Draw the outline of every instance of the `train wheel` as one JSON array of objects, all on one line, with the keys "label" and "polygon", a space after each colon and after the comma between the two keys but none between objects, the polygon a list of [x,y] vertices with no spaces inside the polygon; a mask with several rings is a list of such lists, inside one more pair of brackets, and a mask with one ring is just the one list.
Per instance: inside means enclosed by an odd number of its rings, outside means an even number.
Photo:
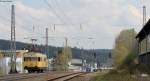
[{"label": "train wheel", "polygon": [[36,71],[32,70],[32,74],[33,73]]},{"label": "train wheel", "polygon": [[28,70],[28,73],[31,73],[31,70]]},{"label": "train wheel", "polygon": [[37,71],[36,69],[37,73],[41,73],[40,72],[39,68]]},{"label": "train wheel", "polygon": [[43,69],[41,69],[41,73],[43,73]]}]

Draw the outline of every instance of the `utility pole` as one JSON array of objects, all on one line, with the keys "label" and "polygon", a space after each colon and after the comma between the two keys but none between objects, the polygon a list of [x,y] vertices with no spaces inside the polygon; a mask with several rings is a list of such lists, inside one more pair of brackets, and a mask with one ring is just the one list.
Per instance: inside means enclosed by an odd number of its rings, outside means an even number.
[{"label": "utility pole", "polygon": [[68,39],[69,38],[65,37],[65,47],[68,47]]},{"label": "utility pole", "polygon": [[[69,38],[65,37],[65,42],[64,51],[65,57],[67,53],[67,57],[68,57],[69,54],[67,52],[68,50],[67,51],[68,47],[68,39]],[[67,67],[65,65],[65,71],[67,71]],[[65,58],[67,59],[69,58]],[[67,61],[68,63],[68,60]]]},{"label": "utility pole", "polygon": [[54,23],[54,25],[54,32],[56,28],[55,25]]},{"label": "utility pole", "polygon": [[49,65],[50,67],[49,58],[49,54],[48,41],[48,28],[46,28],[45,36],[46,34],[45,39],[45,49],[48,60],[48,72],[49,70]]},{"label": "utility pole", "polygon": [[46,49],[46,53],[49,58],[48,51],[48,28],[46,28],[46,32],[45,33],[46,37],[45,41],[46,45],[45,43]]},{"label": "utility pole", "polygon": [[[146,6],[144,4],[143,9],[143,28],[145,26],[146,22]],[[146,42],[145,48],[146,46],[145,52],[148,52],[148,35],[146,31],[144,29],[144,32],[146,37],[145,44]],[[146,63],[148,63],[148,57],[146,55]]]},{"label": "utility pole", "polygon": [[146,21],[146,6],[144,4],[143,9],[143,27],[145,25]]},{"label": "utility pole", "polygon": [[[11,41],[10,45],[11,55],[11,66],[9,74],[10,72],[10,74],[15,73],[17,73],[16,66],[16,41],[15,28],[15,7],[13,3],[11,6]],[[11,0],[0,0],[0,2],[14,2]]]},{"label": "utility pole", "polygon": [[15,28],[15,7],[16,6],[12,5],[11,10],[11,46],[10,44],[11,51],[12,56],[11,54],[12,57],[11,58],[11,66],[10,73],[17,73],[16,66],[16,41]]},{"label": "utility pole", "polygon": [[[81,45],[81,53],[80,51],[81,55],[82,65],[82,71],[86,70],[85,69],[84,64],[84,58],[85,60],[83,53],[83,47]],[[80,24],[80,35],[82,31],[82,24]]]},{"label": "utility pole", "polygon": [[80,51],[81,55],[82,65],[82,71],[85,71],[85,60],[83,50],[84,52],[83,47],[81,47],[81,53]]},{"label": "utility pole", "polygon": [[[144,4],[143,9],[143,28],[146,23],[146,6]],[[147,33],[146,34],[145,29],[144,31],[146,36],[146,46],[144,47],[146,47],[145,51],[147,52],[147,46],[148,42]]]},{"label": "utility pole", "polygon": [[82,24],[80,24],[80,31],[83,31]]}]

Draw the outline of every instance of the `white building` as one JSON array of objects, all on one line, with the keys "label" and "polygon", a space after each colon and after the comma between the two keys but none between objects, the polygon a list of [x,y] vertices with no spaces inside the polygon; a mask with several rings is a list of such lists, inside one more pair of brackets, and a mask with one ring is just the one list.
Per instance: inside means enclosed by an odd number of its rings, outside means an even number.
[{"label": "white building", "polygon": [[[10,58],[11,54],[10,56],[11,52],[12,51],[6,50],[2,50],[1,52],[3,57],[1,58],[0,59],[0,68],[2,72],[3,75],[5,75],[9,73],[10,69],[11,57]],[[17,50],[16,53],[17,58],[16,59],[16,68],[19,73],[23,73],[24,72],[23,65],[23,54],[29,51],[27,50]]]},{"label": "white building", "polygon": [[74,71],[82,71],[82,59],[72,59],[69,63],[69,70]]}]

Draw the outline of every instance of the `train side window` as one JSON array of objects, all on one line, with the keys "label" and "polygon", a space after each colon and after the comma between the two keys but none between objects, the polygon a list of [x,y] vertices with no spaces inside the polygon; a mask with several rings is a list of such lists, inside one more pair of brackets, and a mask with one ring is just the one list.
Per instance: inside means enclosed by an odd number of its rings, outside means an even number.
[{"label": "train side window", "polygon": [[26,57],[25,56],[24,61],[26,61]]},{"label": "train side window", "polygon": [[27,61],[31,61],[31,57],[28,57]]},{"label": "train side window", "polygon": [[32,59],[33,58],[29,57],[29,61],[32,61]]},{"label": "train side window", "polygon": [[33,60],[31,61],[37,61],[37,58],[35,57],[30,58]]},{"label": "train side window", "polygon": [[24,57],[24,61],[28,61],[28,57]]},{"label": "train side window", "polygon": [[29,57],[24,57],[24,61],[31,61],[31,58]]},{"label": "train side window", "polygon": [[39,56],[38,59],[39,62],[41,60]]}]

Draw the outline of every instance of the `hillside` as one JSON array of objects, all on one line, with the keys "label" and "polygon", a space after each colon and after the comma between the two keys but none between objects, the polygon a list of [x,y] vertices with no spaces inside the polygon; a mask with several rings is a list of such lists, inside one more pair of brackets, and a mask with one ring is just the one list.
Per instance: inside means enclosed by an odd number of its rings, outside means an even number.
[{"label": "hillside", "polygon": [[[78,48],[74,47],[73,49],[72,47],[72,55],[73,53],[72,57],[75,58],[79,59],[83,58],[87,60],[87,62],[91,62],[95,59],[96,59],[95,61],[97,61],[99,65],[100,65],[107,62],[109,58],[110,59],[111,57],[110,56],[111,50],[109,49],[102,49],[88,50],[84,49],[82,50]],[[6,40],[4,40],[0,39],[0,50],[9,50],[10,48],[10,41]],[[49,56],[50,58],[54,57],[57,53],[57,51],[61,49],[62,47],[49,46]],[[30,48],[31,44],[27,43],[20,42],[16,42],[16,48],[17,50],[26,49]],[[43,45],[36,45],[37,48],[41,50],[42,53],[45,53],[45,46]],[[95,58],[94,57],[94,52],[96,56],[96,58]]]}]

